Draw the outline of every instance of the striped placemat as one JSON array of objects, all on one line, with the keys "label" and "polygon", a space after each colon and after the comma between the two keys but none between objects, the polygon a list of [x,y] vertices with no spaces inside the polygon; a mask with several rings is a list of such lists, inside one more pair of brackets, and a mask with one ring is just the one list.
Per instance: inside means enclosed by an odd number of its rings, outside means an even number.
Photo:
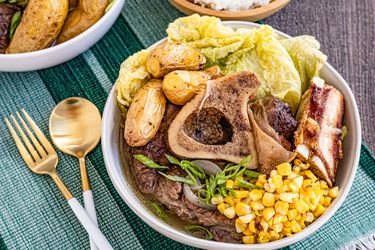
[{"label": "striped placemat", "polygon": [[[59,101],[72,96],[81,96],[93,101],[102,112],[108,94],[116,79],[121,62],[133,53],[152,44],[165,36],[165,30],[168,24],[182,14],[177,11],[165,0],[144,1],[140,0],[127,0],[120,17],[107,35],[96,45],[80,56],[64,64],[48,69],[35,72],[21,73],[0,73],[0,112],[1,118],[25,107],[47,135],[48,133],[48,121],[51,110]],[[2,119],[0,125],[0,249],[89,249],[89,243],[87,234],[75,218],[68,205],[63,199],[54,183],[47,177],[34,175],[26,167],[18,153]],[[92,184],[100,227],[116,249],[191,249],[159,234],[144,223],[129,209],[116,192],[105,169],[101,148],[97,147],[88,157],[87,163]],[[375,231],[375,220],[373,214],[375,210],[375,161],[366,147],[362,146],[360,164],[354,184],[348,197],[335,216],[316,233],[308,238],[289,247],[291,249],[330,249],[339,248],[360,237]],[[70,156],[59,154],[60,160],[58,168],[59,173],[74,194],[82,202],[78,161]]]}]

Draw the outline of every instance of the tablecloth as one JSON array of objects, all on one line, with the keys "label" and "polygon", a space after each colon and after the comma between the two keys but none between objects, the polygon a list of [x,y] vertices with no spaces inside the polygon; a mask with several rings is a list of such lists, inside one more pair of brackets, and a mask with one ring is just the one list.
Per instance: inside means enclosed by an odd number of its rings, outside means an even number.
[{"label": "tablecloth", "polygon": [[[24,73],[0,73],[0,117],[4,117],[23,108],[27,110],[44,132],[48,135],[48,121],[50,113],[55,105],[66,97],[81,96],[93,101],[102,112],[107,96],[115,81],[121,62],[133,53],[152,44],[165,36],[165,30],[169,22],[183,15],[176,10],[165,0],[146,1],[138,0],[127,0],[118,21],[101,41],[83,54],[67,63],[48,69]],[[86,233],[75,217],[52,180],[48,177],[32,174],[22,160],[4,123],[1,118],[0,128],[0,249],[89,249],[89,241]],[[106,171],[100,145],[88,157],[87,163],[93,190],[100,227],[115,249],[192,249],[165,237],[149,227],[131,211],[116,192]],[[334,216],[315,234],[289,247],[291,249],[332,249],[339,248],[359,237],[375,232],[375,161],[368,149],[363,144],[360,162],[354,184],[346,200]],[[78,162],[75,158],[59,153],[60,160],[58,170],[61,177],[77,198],[82,202]]]}]

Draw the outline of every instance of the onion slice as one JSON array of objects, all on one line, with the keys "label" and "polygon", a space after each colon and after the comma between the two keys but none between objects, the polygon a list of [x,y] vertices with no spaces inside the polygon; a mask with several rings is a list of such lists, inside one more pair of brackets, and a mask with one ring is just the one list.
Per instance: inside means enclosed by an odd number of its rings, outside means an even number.
[{"label": "onion slice", "polygon": [[199,166],[205,173],[209,175],[213,175],[217,173],[222,171],[222,169],[216,164],[210,161],[206,160],[194,160],[192,162]]},{"label": "onion slice", "polygon": [[216,208],[216,206],[215,205],[207,204],[206,201],[198,197],[191,189],[189,185],[185,184],[183,184],[183,192],[186,197],[188,201],[197,206],[203,208],[210,210],[215,210]]}]

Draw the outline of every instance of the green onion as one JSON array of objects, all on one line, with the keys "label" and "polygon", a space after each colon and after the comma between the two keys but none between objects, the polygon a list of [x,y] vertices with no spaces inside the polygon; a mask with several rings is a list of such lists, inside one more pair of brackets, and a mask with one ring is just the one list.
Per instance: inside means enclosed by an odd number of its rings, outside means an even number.
[{"label": "green onion", "polygon": [[245,175],[250,178],[258,178],[260,174],[261,173],[251,170],[246,170],[244,171],[244,175]]},{"label": "green onion", "polygon": [[198,165],[194,163],[189,161],[183,160],[182,162],[181,160],[181,165],[183,165],[187,167],[194,175],[203,180],[206,179],[206,176],[204,172]]},{"label": "green onion", "polygon": [[11,20],[11,23],[9,31],[9,37],[11,41],[13,37],[13,35],[21,20],[21,11],[18,11],[14,13]]},{"label": "green onion", "polygon": [[174,157],[170,155],[166,154],[165,155],[168,161],[172,164],[180,166],[180,161]]},{"label": "green onion", "polygon": [[238,188],[239,187],[250,189],[263,189],[262,187],[256,186],[257,185],[251,183],[244,180],[238,179],[237,184]]},{"label": "green onion", "polygon": [[160,174],[166,178],[172,181],[178,182],[185,183],[189,185],[193,185],[192,186],[197,184],[195,180],[194,182],[192,179],[184,177],[178,176],[176,176],[168,175],[160,171],[159,170],[159,174]]},{"label": "green onion", "polygon": [[165,212],[158,203],[154,202],[149,202],[149,204],[152,209],[159,218],[165,222],[168,220],[168,216],[167,215]]},{"label": "green onion", "polygon": [[187,225],[183,227],[185,228],[184,229],[191,234],[196,237],[203,239],[209,240],[213,239],[213,236],[210,231],[206,228],[202,226],[198,225]]},{"label": "green onion", "polygon": [[138,155],[133,155],[133,157],[147,167],[155,169],[167,169],[169,168],[165,166],[161,166],[156,163],[150,159],[146,156],[141,154],[136,154]]}]

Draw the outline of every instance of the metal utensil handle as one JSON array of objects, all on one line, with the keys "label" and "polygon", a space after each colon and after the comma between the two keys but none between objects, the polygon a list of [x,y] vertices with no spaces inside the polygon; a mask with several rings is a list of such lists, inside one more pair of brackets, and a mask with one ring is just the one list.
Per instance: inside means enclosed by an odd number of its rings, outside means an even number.
[{"label": "metal utensil handle", "polygon": [[[85,209],[87,213],[93,222],[97,225],[98,225],[96,214],[95,206],[92,191],[90,190],[88,190],[83,192],[84,203]],[[92,250],[96,250],[98,249],[95,244],[93,239],[90,236],[90,249]]]},{"label": "metal utensil handle", "polygon": [[93,241],[94,241],[96,246],[101,250],[113,250],[113,248],[107,239],[94,222],[90,218],[84,209],[80,204],[76,198],[71,198],[73,199],[68,200],[68,202],[70,206],[74,213]]}]

